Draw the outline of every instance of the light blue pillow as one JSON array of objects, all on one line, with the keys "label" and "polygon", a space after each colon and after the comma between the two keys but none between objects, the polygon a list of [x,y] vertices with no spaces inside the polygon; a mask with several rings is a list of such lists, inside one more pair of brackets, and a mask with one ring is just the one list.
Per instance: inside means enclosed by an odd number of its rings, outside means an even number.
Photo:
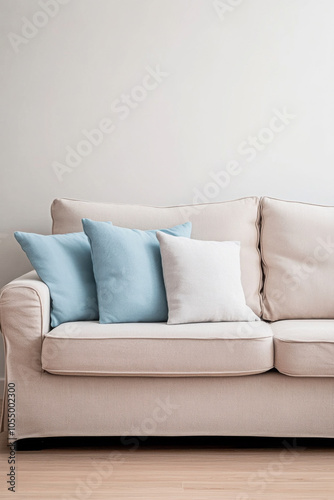
[{"label": "light blue pillow", "polygon": [[[109,222],[98,222],[83,218],[82,222],[84,230],[90,241],[92,253],[93,266],[97,289],[100,323],[149,322],[166,322],[168,315],[168,309],[162,269],[161,257],[159,243],[156,237],[156,230],[145,231],[118,227]],[[162,229],[165,233],[176,236],[191,237],[191,222],[168,229]]]},{"label": "light blue pillow", "polygon": [[55,235],[40,235],[32,233],[15,232],[14,235],[29,259],[42,281],[49,287],[51,299],[51,326],[55,327],[62,323],[66,322],[98,319],[98,312],[96,288],[91,257],[90,245],[87,236],[83,233],[75,233]]}]

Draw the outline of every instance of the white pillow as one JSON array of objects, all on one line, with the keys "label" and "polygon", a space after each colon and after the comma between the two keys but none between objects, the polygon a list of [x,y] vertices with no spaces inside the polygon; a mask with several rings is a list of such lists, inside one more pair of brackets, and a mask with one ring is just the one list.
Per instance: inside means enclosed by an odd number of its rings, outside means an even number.
[{"label": "white pillow", "polygon": [[240,242],[230,241],[220,242],[195,240],[182,237],[176,238],[158,231],[157,236],[160,244],[163,272],[168,304],[168,324],[233,321],[255,321],[259,319],[255,314],[246,304],[244,293],[241,282],[240,259]]}]

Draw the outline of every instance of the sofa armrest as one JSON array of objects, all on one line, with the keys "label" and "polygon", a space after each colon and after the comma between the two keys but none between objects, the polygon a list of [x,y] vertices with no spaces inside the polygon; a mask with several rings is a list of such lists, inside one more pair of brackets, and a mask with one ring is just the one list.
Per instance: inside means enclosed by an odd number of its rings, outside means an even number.
[{"label": "sofa armrest", "polygon": [[2,411],[0,423],[0,432],[4,429],[6,409],[7,383],[12,382],[23,387],[42,373],[41,356],[42,337],[50,330],[50,296],[48,287],[39,278],[36,272],[32,271],[12,281],[3,287],[0,293],[0,327],[4,338],[5,358],[5,386]]},{"label": "sofa armrest", "polygon": [[46,284],[42,282],[35,271],[32,271],[12,281],[3,287],[0,293],[0,327],[5,339],[14,340],[18,336],[21,347],[27,342],[38,339],[41,340],[42,336],[50,330],[50,297],[49,290]]},{"label": "sofa armrest", "polygon": [[6,357],[5,361],[7,378],[21,379],[28,376],[30,370],[42,372],[41,361],[41,348],[43,335],[50,330],[50,296],[48,287],[39,278],[36,272],[32,271],[12,281],[3,287],[0,293],[0,326],[4,339],[5,353]]}]

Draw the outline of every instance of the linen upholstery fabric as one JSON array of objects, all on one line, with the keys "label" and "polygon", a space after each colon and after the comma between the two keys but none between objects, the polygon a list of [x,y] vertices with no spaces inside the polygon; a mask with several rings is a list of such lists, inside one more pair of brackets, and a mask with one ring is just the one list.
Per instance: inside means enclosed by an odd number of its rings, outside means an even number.
[{"label": "linen upholstery fabric", "polygon": [[[288,377],[275,371],[244,377],[123,377],[63,376],[52,375],[42,370],[41,361],[42,338],[49,330],[49,307],[50,299],[48,287],[39,280],[33,272],[5,286],[0,294],[0,316],[1,328],[5,341],[7,382],[16,381],[16,439],[59,436],[141,436],[153,435],[160,436],[215,435],[299,437],[334,437],[333,381],[329,378],[303,377]],[[4,429],[8,432],[7,419],[3,418]]]},{"label": "linen upholstery fabric", "polygon": [[272,326],[274,334],[275,352],[275,367],[282,373],[286,375],[301,377],[334,377],[334,320],[286,320],[273,323]]},{"label": "linen upholstery fabric", "polygon": [[1,432],[6,424],[6,393],[7,383],[14,382],[16,386],[16,397],[21,390],[20,383],[24,394],[28,383],[42,372],[41,363],[41,348],[43,334],[50,330],[50,296],[49,289],[46,284],[42,282],[34,270],[12,281],[0,290],[0,327],[4,338],[5,362],[5,391],[3,397],[3,408],[1,422]]},{"label": "linen upholstery fabric", "polygon": [[64,375],[136,376],[167,377],[172,376],[223,376],[246,375],[264,372],[273,368],[273,349],[272,332],[270,327],[266,322],[246,323],[217,323],[178,325],[168,325],[161,323],[100,324],[95,322],[78,322],[61,325],[44,336],[42,351],[42,366],[47,372]]},{"label": "linen upholstery fabric", "polygon": [[261,202],[262,212],[261,247],[265,278],[263,294],[263,318],[272,321],[284,319],[334,319],[334,207],[327,207],[302,203],[282,201],[264,197]]},{"label": "linen upholstery fabric", "polygon": [[222,242],[191,240],[181,237],[176,239],[159,231],[157,235],[160,245],[163,268],[163,272],[168,302],[168,324],[172,324],[227,321],[254,321],[259,319],[246,304],[241,282],[240,269],[240,243],[231,241]]},{"label": "linen upholstery fabric", "polygon": [[90,320],[98,319],[97,295],[92,263],[90,245],[87,237],[83,232],[78,233],[55,235],[41,235],[32,233],[14,232],[15,237],[40,277],[49,288],[51,297],[51,326],[55,327],[62,323],[71,321]]},{"label": "linen upholstery fabric", "polygon": [[[156,238],[156,230],[146,231],[117,227],[109,222],[99,222],[82,219],[84,230],[90,241],[94,272],[97,289],[100,323],[144,322],[167,321],[167,304],[165,288],[163,279],[159,244]],[[169,229],[162,229],[172,237],[181,236],[190,237],[192,223],[188,222]]]},{"label": "linen upholstery fabric", "polygon": [[[30,379],[29,389],[24,391],[24,381],[18,389],[16,408],[16,439],[43,437],[72,436],[187,436],[255,436],[298,437],[334,437],[333,398],[333,383],[332,379],[288,377],[272,371],[262,374],[244,377],[171,377],[167,378],[145,377],[74,377],[52,375],[45,372]],[[137,439],[123,438],[127,454],[129,448],[138,443]],[[33,404],[33,401],[43,401],[43,404]]]},{"label": "linen upholstery fabric", "polygon": [[145,230],[166,227],[171,227],[188,221],[192,221],[192,238],[203,240],[223,241],[232,240],[241,242],[241,276],[247,304],[257,315],[261,315],[260,292],[262,285],[262,274],[261,261],[258,248],[259,242],[259,200],[255,196],[233,201],[176,207],[154,207],[87,202],[64,199],[55,199],[51,208],[53,223],[53,233],[57,234],[78,231],[82,230],[81,218],[87,218],[102,221],[111,221],[117,226]]}]

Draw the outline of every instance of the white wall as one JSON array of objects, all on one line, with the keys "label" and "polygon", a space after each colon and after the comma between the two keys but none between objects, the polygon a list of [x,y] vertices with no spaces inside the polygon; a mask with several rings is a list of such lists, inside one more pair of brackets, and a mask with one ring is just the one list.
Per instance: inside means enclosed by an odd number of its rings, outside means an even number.
[{"label": "white wall", "polygon": [[[328,204],[334,204],[334,153],[333,30],[334,2],[330,0],[214,0],[189,0],[57,0],[63,4],[55,8],[55,0],[1,0],[0,43],[2,75],[0,93],[1,138],[0,233],[0,286],[31,268],[12,235],[14,230],[48,233],[50,229],[49,207],[54,197],[161,205],[189,203],[205,196],[209,200],[224,200],[250,195],[264,195]],[[113,121],[114,132],[103,134],[103,141],[74,168],[67,165],[61,181],[54,171],[54,162],[65,164],[66,147],[74,148],[84,137],[82,131],[95,129],[103,118]],[[131,101],[133,107],[124,120],[116,100],[130,93],[142,102]],[[222,188],[212,183],[213,171],[223,178],[234,160],[235,175]],[[147,76],[157,65],[164,74],[159,82]],[[256,149],[250,152],[247,143],[259,134],[261,138]],[[156,88],[145,93],[136,87],[144,80],[151,88],[156,81]],[[274,118],[285,109],[289,116],[284,123]],[[44,26],[37,29],[22,18]],[[41,14],[43,1],[50,14]],[[261,130],[270,125],[275,131]]]}]

